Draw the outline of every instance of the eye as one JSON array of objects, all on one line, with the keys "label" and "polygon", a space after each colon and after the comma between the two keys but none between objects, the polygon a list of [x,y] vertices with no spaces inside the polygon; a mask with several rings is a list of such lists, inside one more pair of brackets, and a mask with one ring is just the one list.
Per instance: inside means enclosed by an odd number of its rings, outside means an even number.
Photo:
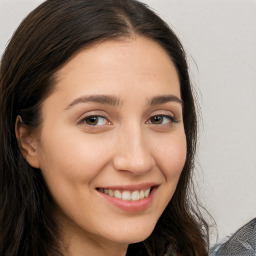
[{"label": "eye", "polygon": [[101,116],[93,115],[94,116],[89,116],[83,119],[82,121],[86,124],[92,126],[99,126],[109,124],[109,122],[106,118]]},{"label": "eye", "polygon": [[173,116],[165,115],[155,115],[150,118],[148,122],[151,124],[158,125],[164,124],[177,123],[177,121]]}]

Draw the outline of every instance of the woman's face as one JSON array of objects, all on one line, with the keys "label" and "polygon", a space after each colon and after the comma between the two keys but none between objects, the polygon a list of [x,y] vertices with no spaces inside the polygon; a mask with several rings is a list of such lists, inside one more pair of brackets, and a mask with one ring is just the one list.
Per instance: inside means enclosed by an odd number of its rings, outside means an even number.
[{"label": "woman's face", "polygon": [[146,239],[152,232],[157,222],[173,195],[185,162],[186,154],[186,141],[182,117],[182,106],[179,81],[177,73],[173,64],[166,52],[156,42],[140,37],[119,41],[107,41],[91,47],[80,52],[67,63],[57,74],[56,90],[42,103],[42,115],[43,119],[40,137],[36,145],[33,166],[40,168],[56,204],[57,217],[67,240],[72,241],[79,236],[87,237],[91,241],[103,242],[108,241],[120,244],[127,244],[136,242]]}]

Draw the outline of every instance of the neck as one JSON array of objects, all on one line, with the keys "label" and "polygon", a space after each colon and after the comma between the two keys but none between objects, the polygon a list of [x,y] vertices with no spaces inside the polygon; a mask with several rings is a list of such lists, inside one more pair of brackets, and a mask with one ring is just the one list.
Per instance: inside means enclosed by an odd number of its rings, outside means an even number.
[{"label": "neck", "polygon": [[105,242],[103,245],[102,241],[98,241],[90,240],[87,238],[85,242],[83,239],[78,239],[74,237],[74,238],[69,241],[66,244],[63,251],[64,256],[110,256],[108,255],[115,256],[126,256],[127,246],[107,243]]},{"label": "neck", "polygon": [[115,256],[124,256],[126,255],[127,247],[126,245],[119,245],[112,243],[100,240],[96,241],[92,238],[90,238],[82,239],[77,237],[73,237],[67,242],[66,243],[64,250],[64,255],[67,256],[110,256],[108,255]]}]

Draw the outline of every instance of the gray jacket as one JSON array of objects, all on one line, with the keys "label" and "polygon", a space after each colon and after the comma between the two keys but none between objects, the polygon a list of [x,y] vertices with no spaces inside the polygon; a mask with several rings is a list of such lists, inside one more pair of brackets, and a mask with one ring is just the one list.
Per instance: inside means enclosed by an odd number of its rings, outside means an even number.
[{"label": "gray jacket", "polygon": [[215,245],[210,251],[210,256],[256,256],[256,218],[255,218],[241,228],[230,237],[226,243],[220,244]]}]

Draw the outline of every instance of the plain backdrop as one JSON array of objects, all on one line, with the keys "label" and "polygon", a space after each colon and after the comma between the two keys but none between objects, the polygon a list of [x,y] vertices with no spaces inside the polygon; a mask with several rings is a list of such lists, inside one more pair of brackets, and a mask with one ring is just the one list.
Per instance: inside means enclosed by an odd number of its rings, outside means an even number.
[{"label": "plain backdrop", "polygon": [[[248,221],[256,216],[256,155],[255,151],[256,143],[256,29],[256,0],[143,0],[146,4],[150,5],[162,18],[170,24],[181,40],[187,52],[190,66],[192,80],[196,91],[201,113],[200,132],[200,141],[195,172],[197,189],[200,200],[214,218],[217,224],[219,239],[233,232]],[[14,30],[21,21],[31,10],[43,1],[37,0],[0,0],[0,55],[3,51]],[[217,239],[213,234],[212,243]]]}]

